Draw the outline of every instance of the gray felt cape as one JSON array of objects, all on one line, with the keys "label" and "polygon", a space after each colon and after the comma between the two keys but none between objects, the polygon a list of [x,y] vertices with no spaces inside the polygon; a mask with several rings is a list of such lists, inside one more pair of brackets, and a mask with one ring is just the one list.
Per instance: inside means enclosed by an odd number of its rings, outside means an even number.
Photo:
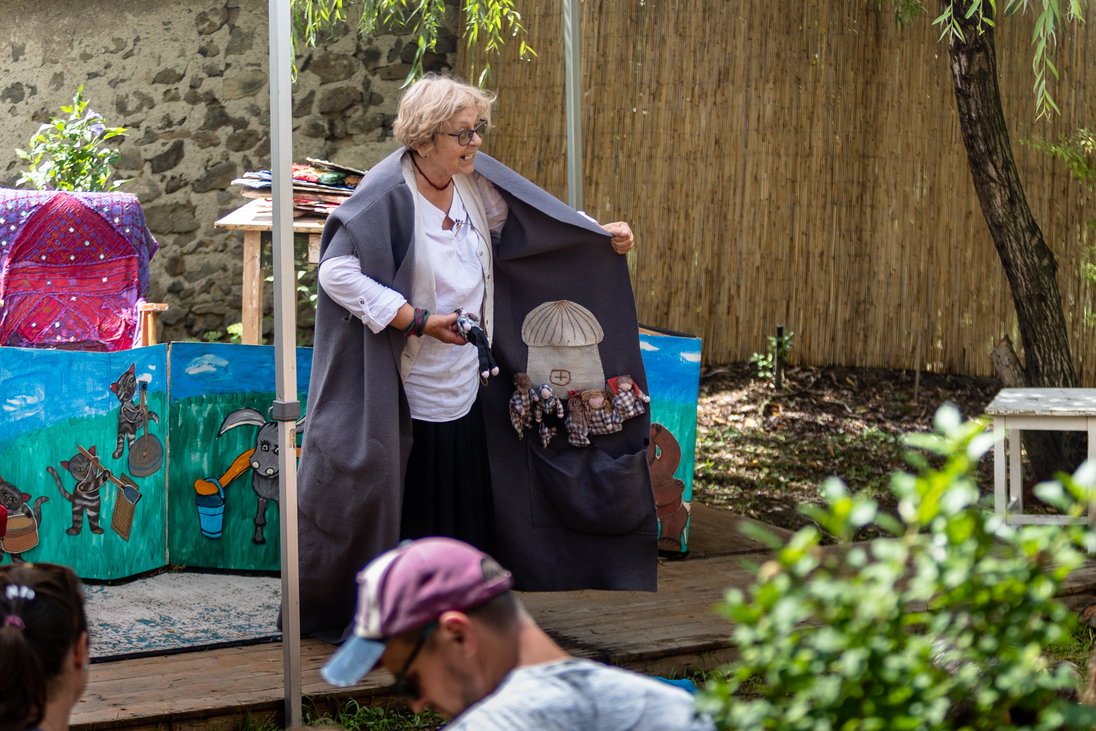
[{"label": "gray felt cape", "polygon": [[[507,415],[513,374],[526,370],[528,350],[520,335],[525,315],[546,301],[571,300],[593,312],[605,331],[599,350],[606,377],[630,374],[645,393],[648,389],[640,353],[636,314],[626,259],[612,251],[606,232],[548,193],[483,153],[476,155],[476,170],[494,183],[509,205],[509,216],[500,236],[492,242],[495,280],[493,353],[502,371],[481,390],[490,458],[498,539],[497,560],[513,572],[519,591],[556,591],[585,589],[656,590],[657,520],[645,449],[650,415],[625,420],[622,433],[592,437],[593,447],[573,448],[567,442],[565,429],[543,450],[532,431],[519,441]],[[412,441],[411,419],[398,368],[406,338],[391,327],[376,335],[320,289],[317,300],[316,335],[299,472],[300,599],[302,631],[330,640],[339,638],[352,620],[356,599],[355,575],[370,559],[398,544],[404,472]],[[356,253],[363,272],[385,286],[408,295],[413,262],[414,197],[401,172],[402,149],[372,168],[351,198],[332,214],[322,235],[321,260]]]}]

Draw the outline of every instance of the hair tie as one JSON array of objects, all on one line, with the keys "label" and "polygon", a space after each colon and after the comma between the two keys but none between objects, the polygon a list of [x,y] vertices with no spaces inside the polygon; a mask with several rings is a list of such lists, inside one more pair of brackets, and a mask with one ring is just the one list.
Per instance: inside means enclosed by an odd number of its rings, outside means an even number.
[{"label": "hair tie", "polygon": [[8,615],[4,621],[4,626],[14,626],[21,632],[25,632],[26,627],[25,624],[21,618],[15,615]]},{"label": "hair tie", "polygon": [[36,595],[34,590],[24,585],[19,585],[9,584],[5,590],[5,595],[8,600],[13,600],[20,597],[26,601],[30,601],[34,599]]}]

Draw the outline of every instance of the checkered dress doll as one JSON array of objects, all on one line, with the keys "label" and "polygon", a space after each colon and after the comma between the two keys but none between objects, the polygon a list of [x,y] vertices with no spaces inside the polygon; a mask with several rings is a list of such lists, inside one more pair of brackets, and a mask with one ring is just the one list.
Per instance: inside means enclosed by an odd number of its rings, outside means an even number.
[{"label": "checkered dress doll", "polygon": [[532,390],[532,385],[527,373],[516,373],[513,379],[516,389],[512,395],[509,404],[510,420],[520,439],[524,437],[524,430],[531,428],[534,416],[532,404],[537,401],[537,396]]},{"label": "checkered dress doll", "polygon": [[548,384],[542,384],[538,390],[540,396],[533,406],[533,412],[534,418],[537,423],[542,446],[546,448],[551,440],[557,434],[557,428],[548,426],[544,417],[554,414],[560,419],[564,419],[564,408],[561,400],[556,397],[553,388]]},{"label": "checkered dress doll", "polygon": [[565,423],[569,434],[568,440],[571,445],[577,447],[589,446],[590,442],[588,438],[589,430],[589,424],[588,417],[581,394],[576,392],[571,395],[568,401],[568,412]]},{"label": "checkered dress doll", "polygon": [[650,397],[641,392],[630,376],[622,375],[609,381],[610,390],[615,393],[613,400],[613,407],[623,420],[646,413],[644,404],[649,403]]},{"label": "checkered dress doll", "polygon": [[589,434],[600,435],[611,434],[622,430],[622,416],[614,409],[605,389],[591,389],[583,392],[582,400],[588,416]]}]

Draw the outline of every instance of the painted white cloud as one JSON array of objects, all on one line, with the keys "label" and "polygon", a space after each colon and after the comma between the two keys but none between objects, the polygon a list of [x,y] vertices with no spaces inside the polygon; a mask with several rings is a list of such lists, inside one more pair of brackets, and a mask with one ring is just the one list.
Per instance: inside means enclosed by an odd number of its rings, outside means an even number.
[{"label": "painted white cloud", "polygon": [[642,340],[640,342],[640,349],[648,351],[657,351],[661,349],[653,345],[646,341]]},{"label": "painted white cloud", "polygon": [[701,352],[682,352],[681,355],[681,359],[685,361],[690,362],[696,363],[701,361]]},{"label": "painted white cloud", "polygon": [[186,373],[192,376],[208,373],[214,373],[219,371],[226,370],[229,364],[227,360],[210,354],[207,354],[193,359],[184,369]]},{"label": "painted white cloud", "polygon": [[14,395],[7,397],[2,405],[3,410],[10,413],[16,419],[22,419],[41,413],[45,405],[45,388],[41,383],[33,382],[25,382],[21,384],[14,384],[8,383],[8,392],[17,391]]}]

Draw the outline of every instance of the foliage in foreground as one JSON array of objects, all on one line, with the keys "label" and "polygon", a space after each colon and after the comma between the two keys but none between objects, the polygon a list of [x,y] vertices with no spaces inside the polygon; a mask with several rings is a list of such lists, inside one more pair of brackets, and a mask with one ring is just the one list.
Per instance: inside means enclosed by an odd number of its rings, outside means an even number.
[{"label": "foliage in foreground", "polygon": [[49,122],[43,124],[31,139],[28,151],[16,149],[17,155],[29,163],[30,170],[22,174],[18,184],[29,183],[38,190],[87,191],[112,191],[126,181],[111,180],[113,173],[112,166],[118,162],[119,154],[117,148],[103,147],[105,142],[125,135],[125,127],[109,128],[103,124],[102,116],[89,109],[80,85],[74,97],[72,106],[62,106],[62,112],[69,114],[67,118],[52,117]]},{"label": "foliage in foreground", "polygon": [[[1078,682],[1071,668],[1046,659],[1047,647],[1066,638],[1076,619],[1054,596],[1066,576],[1083,562],[1082,550],[1096,548],[1093,534],[1085,528],[1042,526],[1010,527],[980,508],[972,471],[993,440],[980,421],[962,423],[956,409],[944,405],[936,415],[937,433],[906,436],[907,445],[929,452],[943,467],[935,469],[921,452],[908,455],[921,476],[897,473],[890,486],[899,501],[899,519],[879,512],[874,499],[851,495],[836,478],[824,486],[828,508],[807,507],[815,521],[846,544],[841,551],[822,551],[817,527],[803,528],[760,569],[748,595],[730,589],[719,611],[736,624],[734,635],[741,659],[722,669],[722,677],[711,682],[697,703],[724,727],[743,731],[766,729],[902,731],[908,729],[1091,728],[1096,722],[1096,711],[1061,697]],[[1037,487],[1039,497],[1063,511],[1080,516],[1096,477],[1096,466],[1085,463],[1075,476]],[[892,536],[864,545],[847,545],[853,532],[874,521]],[[737,695],[746,684],[751,694]]]}]

